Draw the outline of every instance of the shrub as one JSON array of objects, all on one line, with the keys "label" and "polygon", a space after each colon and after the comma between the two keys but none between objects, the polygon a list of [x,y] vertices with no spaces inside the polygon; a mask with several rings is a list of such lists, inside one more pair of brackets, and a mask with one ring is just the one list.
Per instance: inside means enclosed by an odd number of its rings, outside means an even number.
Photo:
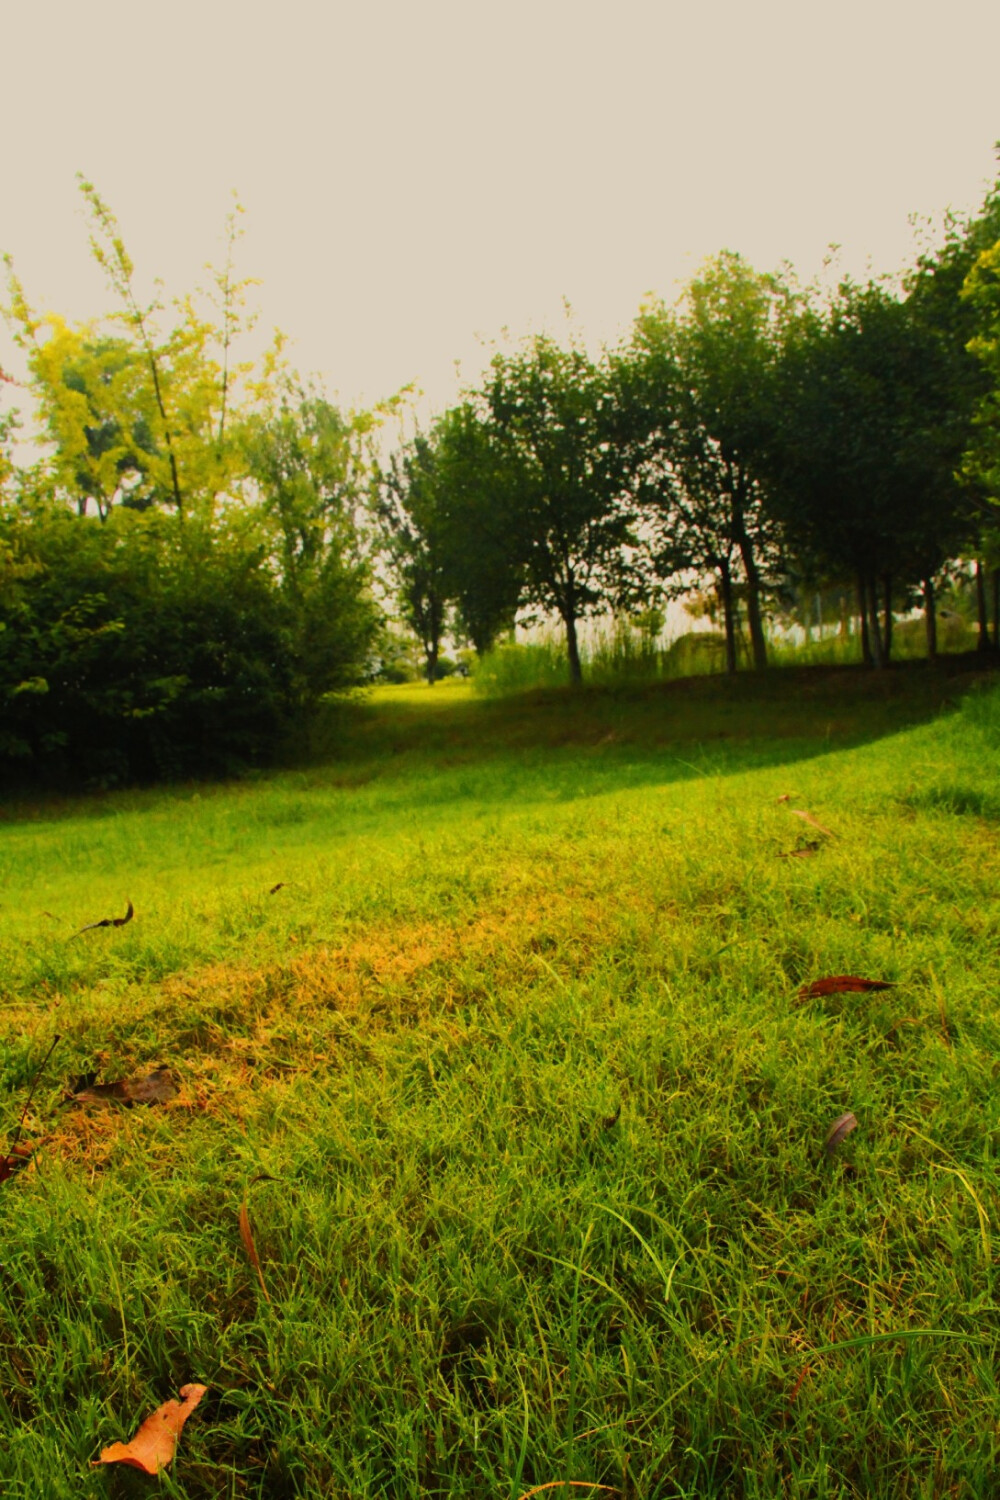
[{"label": "shrub", "polygon": [[182,523],[172,514],[115,510],[105,523],[53,508],[29,517],[10,509],[0,516],[0,556],[7,559],[0,596],[0,700],[4,707],[0,765],[108,785],[128,780],[225,771],[271,758],[288,726],[323,693],[357,679],[372,634],[372,612],[359,571],[337,558],[328,559],[307,590],[291,595],[274,567],[266,532],[247,511],[210,524]]}]

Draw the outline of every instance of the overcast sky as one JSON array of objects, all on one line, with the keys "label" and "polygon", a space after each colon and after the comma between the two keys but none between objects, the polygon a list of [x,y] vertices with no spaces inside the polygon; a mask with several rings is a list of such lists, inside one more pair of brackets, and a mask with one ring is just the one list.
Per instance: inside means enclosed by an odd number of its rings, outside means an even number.
[{"label": "overcast sky", "polygon": [[[293,341],[293,360],[348,405],[372,402],[413,380],[425,391],[424,409],[441,409],[473,377],[486,359],[479,339],[561,327],[564,298],[590,344],[619,337],[649,289],[671,298],[707,254],[729,247],[765,270],[788,258],[806,280],[819,271],[829,242],[840,242],[845,270],[894,270],[913,253],[909,215],[975,208],[998,170],[992,146],[1000,136],[1000,1],[819,0],[603,0],[354,0],[198,0],[0,0],[0,78],[4,131],[0,235],[36,307],[83,320],[110,306],[100,273],[91,263],[75,172],[86,173],[115,211],[144,287],[159,275],[171,294],[190,290],[221,251],[223,223],[235,188],[247,210],[239,270],[260,278],[261,325],[281,327]],[[7,334],[0,328],[0,365],[17,366]]]}]

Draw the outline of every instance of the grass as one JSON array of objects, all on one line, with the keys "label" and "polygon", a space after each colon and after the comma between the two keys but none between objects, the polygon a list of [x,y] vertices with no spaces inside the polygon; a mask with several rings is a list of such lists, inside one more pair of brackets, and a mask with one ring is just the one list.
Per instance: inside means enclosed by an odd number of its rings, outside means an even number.
[{"label": "grass", "polygon": [[[691,677],[725,672],[725,640],[720,630],[692,631],[682,634],[664,648],[626,619],[600,626],[588,621],[580,647],[585,679],[591,684],[606,687],[676,680]],[[568,679],[568,661],[564,633],[550,629],[531,642],[502,642],[474,663],[472,682],[477,692],[486,697],[510,697],[530,690],[564,685]],[[768,660],[770,667],[849,667],[858,664],[860,651],[858,635],[829,631],[821,635],[810,634],[804,639],[772,630],[768,640]],[[895,664],[926,660],[926,628],[923,616],[895,622],[892,653]],[[977,637],[974,628],[952,612],[938,622],[938,647],[941,654],[959,655],[976,651]],[[749,642],[742,631],[737,636],[738,659],[745,668],[750,658]]]},{"label": "grass", "polygon": [[[0,1128],[11,1134],[46,1046],[62,1035],[26,1120],[35,1162],[0,1186],[0,1471],[5,1497],[256,1496],[517,1496],[554,1481],[601,1485],[630,1497],[978,1496],[992,1492],[999,1445],[997,1010],[1000,695],[979,692],[954,708],[969,681],[913,667],[888,674],[787,672],[765,680],[478,700],[467,686],[393,688],[333,711],[324,732],[339,753],[270,778],[7,807],[0,829]],[[89,1463],[190,1379],[210,1386],[159,1481]],[[62,1101],[74,1076],[131,1077],[163,1063],[175,1070],[182,1090],[165,1108],[72,1107]],[[799,1002],[803,982],[837,972],[892,979],[893,990]],[[822,1148],[829,1123],[850,1108],[860,1123],[830,1158]],[[122,912],[129,898],[137,913],[129,926],[70,936],[86,922]],[[239,1233],[245,1200],[266,1295]],[[809,809],[834,835],[821,837],[792,811]],[[814,855],[778,858],[816,839]]]}]

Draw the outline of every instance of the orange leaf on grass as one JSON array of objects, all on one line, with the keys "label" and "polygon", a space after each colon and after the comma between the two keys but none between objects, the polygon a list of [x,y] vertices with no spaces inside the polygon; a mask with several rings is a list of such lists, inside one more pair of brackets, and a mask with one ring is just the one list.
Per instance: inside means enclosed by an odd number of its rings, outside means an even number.
[{"label": "orange leaf on grass", "polygon": [[798,993],[799,999],[803,1000],[841,993],[859,993],[885,990],[894,987],[894,982],[869,979],[852,975],[840,975],[823,978],[802,986]]},{"label": "orange leaf on grass", "polygon": [[168,1400],[143,1422],[134,1438],[127,1444],[117,1442],[102,1451],[98,1462],[102,1464],[123,1463],[153,1476],[173,1460],[178,1437],[187,1419],[208,1388],[199,1384],[188,1384],[180,1388],[181,1401]]}]

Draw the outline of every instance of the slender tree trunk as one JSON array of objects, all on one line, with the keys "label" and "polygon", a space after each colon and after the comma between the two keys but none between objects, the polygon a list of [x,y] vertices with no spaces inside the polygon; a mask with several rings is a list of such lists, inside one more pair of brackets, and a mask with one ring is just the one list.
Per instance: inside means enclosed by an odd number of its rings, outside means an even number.
[{"label": "slender tree trunk", "polygon": [[583,674],[578,642],[576,616],[571,604],[564,615],[570,676],[570,681],[573,686],[582,684]]},{"label": "slender tree trunk", "polygon": [[859,572],[857,583],[857,601],[860,630],[862,663],[866,667],[872,667],[874,662],[871,644],[868,620],[868,608],[865,575]]},{"label": "slender tree trunk", "polygon": [[426,677],[429,684],[433,686],[438,679],[438,668],[439,642],[435,641],[425,648],[426,660]]},{"label": "slender tree trunk", "polygon": [[760,579],[751,541],[741,529],[739,547],[747,583],[747,621],[750,633],[753,668],[756,672],[765,670],[767,665],[767,647],[763,627],[760,603]]},{"label": "slender tree trunk", "polygon": [[737,668],[735,616],[731,571],[728,558],[719,564],[720,584],[719,588],[724,618],[726,672],[730,675],[736,674]]},{"label": "slender tree trunk", "polygon": [[1000,654],[1000,568],[995,568],[992,575],[993,635],[994,650]]},{"label": "slender tree trunk", "polygon": [[987,606],[984,572],[981,559],[977,558],[975,574],[979,636],[977,646],[978,651],[985,653],[990,651],[991,644]]},{"label": "slender tree trunk", "polygon": [[887,572],[883,574],[882,580],[884,599],[884,622],[883,637],[884,659],[887,666],[891,658],[893,638],[892,583],[891,574]]},{"label": "slender tree trunk", "polygon": [[928,665],[934,667],[937,663],[937,635],[935,589],[932,577],[928,575],[924,581],[924,598]]},{"label": "slender tree trunk", "polygon": [[877,582],[874,575],[869,575],[866,581],[866,594],[870,636],[874,667],[878,670],[885,669],[885,660],[879,615],[879,606]]}]

